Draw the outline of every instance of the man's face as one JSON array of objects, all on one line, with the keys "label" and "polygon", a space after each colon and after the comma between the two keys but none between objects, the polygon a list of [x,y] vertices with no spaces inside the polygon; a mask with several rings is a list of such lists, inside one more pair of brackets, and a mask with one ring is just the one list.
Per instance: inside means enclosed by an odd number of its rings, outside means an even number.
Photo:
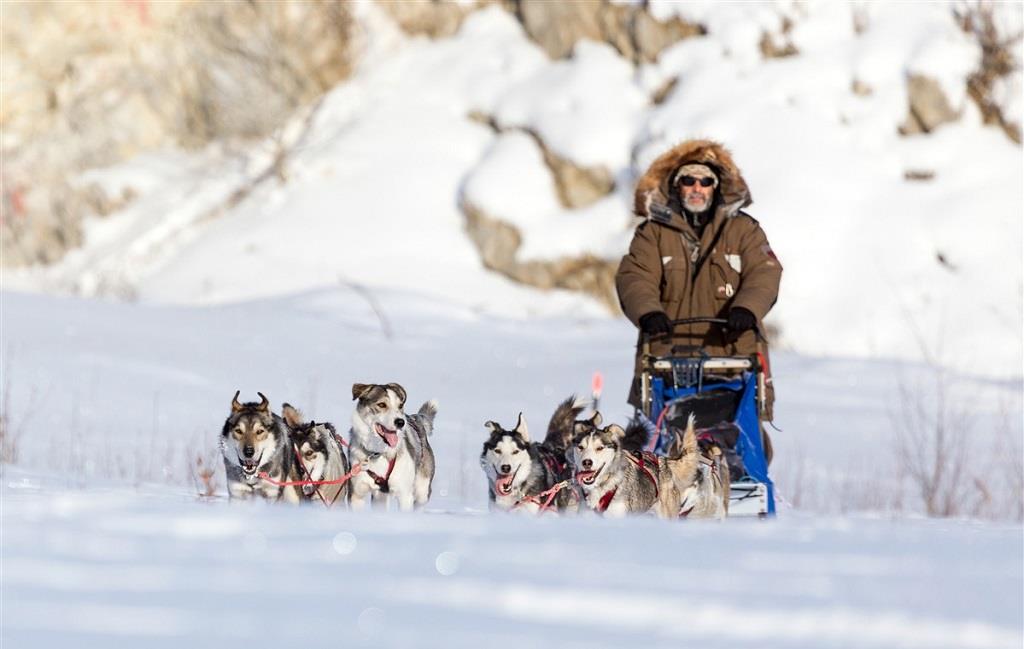
[{"label": "man's face", "polygon": [[681,201],[686,209],[692,213],[704,213],[711,205],[715,189],[713,181],[710,177],[683,176],[677,185]]}]

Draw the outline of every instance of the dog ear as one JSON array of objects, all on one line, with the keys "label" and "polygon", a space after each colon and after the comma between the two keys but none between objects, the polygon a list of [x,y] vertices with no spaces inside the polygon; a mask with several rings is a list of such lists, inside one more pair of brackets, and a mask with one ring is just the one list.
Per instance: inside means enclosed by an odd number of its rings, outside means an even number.
[{"label": "dog ear", "polygon": [[529,436],[528,431],[527,424],[522,412],[520,412],[518,416],[516,427],[514,428],[514,432],[517,432],[525,441],[529,441]]},{"label": "dog ear", "polygon": [[672,440],[669,444],[666,450],[666,456],[668,459],[675,460],[681,459],[685,452],[683,442],[678,430],[672,429]]},{"label": "dog ear", "polygon": [[356,383],[352,387],[352,396],[353,400],[357,400],[367,393],[372,387],[372,385]]},{"label": "dog ear", "polygon": [[683,448],[686,453],[697,453],[698,449],[696,430],[696,416],[692,413],[688,416],[687,426],[683,438]]},{"label": "dog ear", "polygon": [[595,411],[591,418],[588,420],[595,428],[600,426],[602,424],[603,420],[602,416],[599,411]]},{"label": "dog ear", "polygon": [[240,390],[235,392],[231,405],[232,409],[232,413],[236,413],[242,410],[243,406],[238,400],[240,394]]},{"label": "dog ear", "polygon": [[501,429],[500,425],[493,421],[487,421],[484,425],[489,432],[493,433]]},{"label": "dog ear", "polygon": [[400,401],[400,406],[404,408],[407,398],[407,394],[404,388],[400,385],[396,383],[387,383],[386,387],[394,392],[398,397]]},{"label": "dog ear", "polygon": [[688,418],[686,430],[681,433],[677,428],[673,432],[673,438],[667,450],[667,455],[670,459],[677,460],[688,454],[697,452],[697,444],[695,428],[695,416],[691,413]]},{"label": "dog ear", "polygon": [[269,400],[260,392],[256,392],[261,398],[261,403],[257,407],[257,409],[263,412],[269,411]]},{"label": "dog ear", "polygon": [[292,428],[297,428],[303,423],[301,412],[289,404],[285,402],[282,406],[282,417],[287,425]]},{"label": "dog ear", "polygon": [[623,438],[625,435],[625,430],[620,426],[616,424],[612,424],[606,428],[605,432],[613,436],[614,438],[619,439]]}]

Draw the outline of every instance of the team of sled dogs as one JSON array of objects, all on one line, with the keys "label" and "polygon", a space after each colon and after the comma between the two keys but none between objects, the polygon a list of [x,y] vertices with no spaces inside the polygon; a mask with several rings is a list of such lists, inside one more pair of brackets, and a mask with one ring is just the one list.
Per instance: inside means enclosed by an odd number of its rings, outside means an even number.
[{"label": "team of sled dogs", "polygon": [[[603,427],[600,412],[581,419],[585,404],[571,396],[556,408],[542,442],[531,440],[523,414],[510,430],[491,420],[484,425],[489,434],[479,460],[488,480],[491,509],[532,512],[571,512],[591,510],[614,517],[651,512],[662,518],[725,518],[728,509],[729,470],[721,449],[709,440],[699,440],[692,415],[685,430],[676,430],[664,456],[643,451],[648,431],[636,420],[624,428],[614,423]],[[277,415],[262,392],[260,402],[239,403],[237,391],[220,437],[230,499],[259,498],[289,502],[318,501],[328,506],[346,504],[354,510],[395,502],[400,510],[409,511],[427,504],[435,471],[434,455],[429,442],[438,404],[429,400],[414,413],[405,412],[407,391],[398,384],[356,384],[351,388],[355,405],[347,442],[330,423],[305,420],[301,412],[286,402]]]}]

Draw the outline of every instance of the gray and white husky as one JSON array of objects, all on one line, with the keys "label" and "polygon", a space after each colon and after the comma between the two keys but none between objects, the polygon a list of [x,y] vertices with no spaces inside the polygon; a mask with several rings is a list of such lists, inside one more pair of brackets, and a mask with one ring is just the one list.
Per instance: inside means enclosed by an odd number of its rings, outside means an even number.
[{"label": "gray and white husky", "polygon": [[[564,480],[570,480],[572,473],[565,459],[565,447],[572,438],[575,421],[585,406],[584,402],[572,395],[558,406],[550,421],[544,441],[539,443],[530,440],[525,417],[520,413],[515,427],[509,431],[494,421],[485,422],[485,426],[490,432],[490,438],[484,443],[479,461],[488,479],[490,504],[492,509],[507,511],[514,508],[534,513],[539,511],[543,503],[538,496]],[[575,492],[570,488],[563,488],[555,495],[552,505],[560,511],[574,508],[578,505]]]},{"label": "gray and white husky", "polygon": [[662,482],[662,496],[659,500],[658,514],[665,517],[713,518],[723,519],[727,516],[730,484],[729,466],[721,449],[712,441],[699,441],[695,425],[695,417],[691,413],[685,431],[674,430],[674,437],[663,460],[666,468]]},{"label": "gray and white husky", "polygon": [[357,403],[352,419],[350,438],[350,461],[353,467],[358,463],[363,469],[350,480],[351,491],[350,500],[353,509],[363,509],[371,500],[375,505],[384,506],[392,498],[397,501],[400,510],[409,511],[428,502],[435,470],[435,458],[428,439],[432,432],[438,404],[433,400],[424,403],[416,414],[405,414],[404,409],[407,396],[404,388],[396,383],[380,384],[353,384],[352,394]]},{"label": "gray and white husky", "polygon": [[270,410],[268,399],[260,392],[261,402],[239,403],[238,398],[240,392],[236,392],[231,403],[231,413],[225,421],[220,437],[219,444],[224,459],[228,491],[231,499],[249,499],[258,497],[273,501],[281,500],[293,503],[300,503],[301,493],[295,486],[278,486],[262,478],[260,474],[265,472],[271,480],[286,482],[298,479],[294,456],[286,427],[281,418]]},{"label": "gray and white husky", "polygon": [[576,423],[573,444],[568,450],[567,457],[574,470],[575,480],[581,493],[582,506],[611,517],[621,517],[631,514],[642,514],[651,510],[658,500],[663,466],[655,456],[641,451],[647,431],[635,421],[626,429],[614,424],[601,428],[602,419],[600,413],[595,413],[592,419]]},{"label": "gray and white husky", "polygon": [[[301,412],[286,402],[282,407],[282,417],[289,429],[290,438],[297,452],[297,471],[302,480],[317,481],[333,481],[341,479],[349,472],[349,464],[340,440],[333,425],[327,422],[305,421]],[[319,485],[302,485],[301,490],[305,499],[319,501],[330,507],[336,504],[348,504],[349,486],[347,482],[339,484]]]}]

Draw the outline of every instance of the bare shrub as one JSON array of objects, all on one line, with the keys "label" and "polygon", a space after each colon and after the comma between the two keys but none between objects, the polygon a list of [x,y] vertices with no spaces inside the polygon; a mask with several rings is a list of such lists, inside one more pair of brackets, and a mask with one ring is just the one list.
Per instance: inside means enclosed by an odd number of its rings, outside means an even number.
[{"label": "bare shrub", "polygon": [[969,95],[979,108],[985,123],[998,125],[1015,143],[1022,143],[1021,124],[1008,120],[996,98],[996,83],[1020,70],[1019,58],[1013,51],[1013,46],[1018,46],[1022,36],[1020,32],[1008,34],[1001,33],[995,16],[995,5],[991,2],[974,2],[954,10],[954,16],[961,28],[976,38],[982,50],[982,59],[980,68],[970,75],[967,82]]},{"label": "bare shrub", "polygon": [[19,442],[24,431],[24,427],[41,403],[41,395],[35,387],[31,388],[28,399],[19,418],[16,422],[11,412],[12,378],[11,374],[12,354],[8,353],[0,370],[3,383],[0,389],[0,464],[14,464],[18,462],[21,450]]},{"label": "bare shrub", "polygon": [[944,369],[931,364],[929,376],[920,384],[911,386],[902,381],[898,387],[898,404],[889,416],[893,425],[895,458],[899,471],[907,477],[919,493],[927,515],[935,517],[949,517],[961,515],[978,515],[983,508],[989,493],[987,484],[980,476],[970,474],[968,443],[973,428],[972,413],[965,404],[954,397],[954,389]]},{"label": "bare shrub", "polygon": [[995,503],[999,517],[1024,521],[1024,432],[1021,428],[1022,420],[1021,404],[1018,400],[1015,406],[1005,405],[996,430],[996,443],[993,450],[993,459],[997,461],[993,474],[994,479],[999,480],[998,488],[1003,497]]},{"label": "bare shrub", "polygon": [[216,458],[207,453],[197,452],[192,456],[188,456],[190,470],[189,475],[196,492],[200,498],[212,498],[216,496],[219,486],[216,477]]}]

